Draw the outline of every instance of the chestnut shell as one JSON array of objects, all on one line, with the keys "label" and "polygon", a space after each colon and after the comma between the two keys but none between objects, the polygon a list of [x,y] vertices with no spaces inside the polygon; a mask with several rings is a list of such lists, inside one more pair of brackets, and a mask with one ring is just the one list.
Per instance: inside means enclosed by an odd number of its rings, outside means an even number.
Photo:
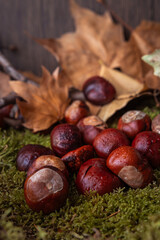
[{"label": "chestnut shell", "polygon": [[151,122],[151,120],[149,116],[143,112],[141,111],[136,110],[132,110],[127,112],[119,119],[117,128],[120,130],[121,130],[131,139],[133,139],[139,132],[146,131],[150,130]]},{"label": "chestnut shell", "polygon": [[102,131],[102,132],[97,135],[93,142],[93,146],[98,156],[103,158],[107,158],[112,151],[117,148],[124,145],[129,145],[130,143],[126,135],[121,131],[117,129],[111,128],[109,128]]},{"label": "chestnut shell", "polygon": [[57,168],[63,173],[64,173],[67,178],[69,177],[69,174],[67,169],[65,165],[61,159],[60,158],[53,155],[45,155],[38,157],[31,165],[28,170],[27,173],[27,177],[34,173],[35,172],[43,167],[47,166],[51,166]]},{"label": "chestnut shell", "polygon": [[64,205],[68,195],[68,191],[69,187],[68,182],[65,176],[61,171],[56,168],[47,166],[42,168],[35,172],[26,179],[24,186],[24,194],[26,202],[31,209],[37,212],[38,212],[42,211],[43,213],[48,214],[56,210],[57,210]]},{"label": "chestnut shell", "polygon": [[141,154],[147,158],[150,164],[153,168],[159,168],[160,166],[160,134],[159,134],[155,132],[149,131],[145,131],[138,134],[137,135],[134,139],[132,143],[132,146],[140,152]]},{"label": "chestnut shell", "polygon": [[88,160],[94,157],[94,151],[92,146],[90,145],[85,145],[81,147],[69,152],[62,157],[61,160],[64,162],[68,169],[69,170],[72,172],[78,171],[81,165]]},{"label": "chestnut shell", "polygon": [[107,159],[106,162],[107,167],[115,174],[121,178],[125,183],[134,188],[142,188],[146,186],[153,181],[154,177],[153,176],[153,171],[150,165],[149,164],[147,159],[140,155],[140,154],[137,150],[130,146],[122,146],[112,151],[112,152]]},{"label": "chestnut shell", "polygon": [[51,144],[52,148],[56,155],[60,156],[61,157],[70,151],[75,149],[81,146],[82,145],[81,140],[81,134],[77,126],[66,123],[64,124],[60,124],[58,125],[54,128],[53,129],[50,136],[51,138]]},{"label": "chestnut shell", "polygon": [[76,185],[78,190],[81,194],[86,194],[87,192],[94,191],[99,194],[101,195],[112,192],[115,189],[120,187],[124,187],[124,183],[114,174],[106,167],[106,162],[104,159],[100,158],[94,158],[96,159],[91,159],[82,164],[77,175],[76,181]]},{"label": "chestnut shell", "polygon": [[54,152],[49,148],[45,147],[41,145],[35,144],[30,144],[26,145],[19,150],[16,160],[17,168],[20,171],[27,171],[28,169],[34,161],[36,159],[40,156],[45,155],[54,155]]},{"label": "chestnut shell", "polygon": [[87,100],[95,105],[104,105],[110,102],[114,99],[116,92],[116,91],[112,84],[105,79],[99,76],[93,76],[86,81],[83,86],[83,91],[85,96]]}]

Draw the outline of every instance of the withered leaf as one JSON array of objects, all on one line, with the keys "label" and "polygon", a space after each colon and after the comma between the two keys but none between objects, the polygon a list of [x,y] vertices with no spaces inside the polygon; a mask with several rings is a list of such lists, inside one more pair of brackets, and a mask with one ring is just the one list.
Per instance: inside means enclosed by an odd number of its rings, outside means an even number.
[{"label": "withered leaf", "polygon": [[[125,74],[107,67],[104,65],[102,65],[100,75],[105,78],[110,82],[111,82],[114,87],[115,87],[116,91],[117,94],[115,99],[113,101],[106,105],[102,107],[98,115],[99,115],[100,118],[105,121],[110,117],[118,110],[122,108],[131,100],[137,96],[137,94],[138,94],[144,90],[145,90],[145,86],[144,84],[139,82],[135,79],[130,77]],[[128,86],[129,83],[129,88]]]},{"label": "withered leaf", "polygon": [[30,129],[33,129],[33,132],[41,131],[49,128],[51,125],[60,120],[64,118],[64,112],[69,103],[68,94],[68,85],[60,86],[60,81],[54,78],[54,76],[49,73],[48,70],[43,67],[43,73],[41,81],[39,86],[34,85],[30,83],[26,83],[18,81],[11,81],[11,86],[16,93],[26,101],[22,101],[18,100],[17,103],[22,114],[25,120],[24,126]]},{"label": "withered leaf", "polygon": [[104,15],[99,15],[95,13],[90,10],[83,8],[76,4],[74,0],[70,0],[71,12],[76,24],[76,31],[72,33],[68,33],[63,35],[58,39],[37,39],[37,42],[41,44],[53,54],[57,59],[59,61],[62,68],[70,78],[74,87],[81,90],[83,84],[86,79],[94,75],[98,75],[101,67],[99,61],[100,60],[109,66],[111,61],[115,57],[118,48],[120,44],[124,42],[123,32],[122,25],[114,23],[109,13],[105,13]]},{"label": "withered leaf", "polygon": [[157,76],[156,78],[153,74],[152,68],[141,60],[141,57],[146,54],[148,54],[154,51],[155,49],[160,48],[160,23],[153,22],[147,21],[142,21],[141,23],[132,33],[129,41],[122,44],[119,48],[116,55],[111,64],[112,68],[116,67],[120,67],[124,73],[128,74],[128,75],[138,79],[140,81],[145,83],[148,87],[149,88],[160,89],[160,81]]},{"label": "withered leaf", "polygon": [[10,81],[10,77],[6,74],[2,72],[0,72],[0,98],[7,96],[11,91],[12,93],[12,89],[9,83]]}]

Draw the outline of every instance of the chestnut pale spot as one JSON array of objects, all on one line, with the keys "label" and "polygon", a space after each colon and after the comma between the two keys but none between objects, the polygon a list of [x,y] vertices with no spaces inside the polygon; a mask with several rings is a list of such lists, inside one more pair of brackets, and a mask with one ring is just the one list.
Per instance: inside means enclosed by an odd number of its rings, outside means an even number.
[{"label": "chestnut pale spot", "polygon": [[[44,160],[44,164],[42,165],[46,166],[44,165],[48,166],[46,165],[51,166],[52,166],[52,161],[54,161],[54,163],[55,167],[59,168],[62,172],[65,168],[65,166],[63,162],[57,157],[53,156],[54,157],[50,156],[52,157],[48,157]],[[44,159],[44,158],[45,157],[41,158]]]},{"label": "chestnut pale spot", "polygon": [[136,167],[132,166],[127,166],[123,167],[120,171],[118,175],[124,182],[133,188],[138,188],[142,186],[143,182],[143,177],[142,173],[138,171]]},{"label": "chestnut pale spot", "polygon": [[33,202],[40,201],[42,200],[51,194],[54,193],[61,191],[63,188],[63,182],[61,177],[57,172],[53,170],[48,168],[43,168],[45,169],[42,169],[33,174],[28,181],[27,185],[28,191],[28,199]]},{"label": "chestnut pale spot", "polygon": [[104,129],[104,123],[99,117],[92,115],[94,116],[91,116],[84,118],[84,125],[98,126],[100,128]]},{"label": "chestnut pale spot", "polygon": [[130,111],[129,111],[125,113],[122,117],[122,121],[125,123],[130,123],[132,121],[139,120],[143,119],[146,115],[145,113],[137,110],[132,111],[134,110]]}]

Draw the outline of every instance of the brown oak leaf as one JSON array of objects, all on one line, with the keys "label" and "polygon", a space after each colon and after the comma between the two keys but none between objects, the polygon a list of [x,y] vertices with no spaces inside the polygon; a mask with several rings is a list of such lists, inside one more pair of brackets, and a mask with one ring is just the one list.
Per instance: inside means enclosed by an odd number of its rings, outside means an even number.
[{"label": "brown oak leaf", "polygon": [[64,112],[69,103],[68,92],[69,83],[64,85],[63,84],[63,76],[60,80],[57,76],[62,74],[57,74],[57,69],[54,74],[51,75],[46,68],[42,67],[43,73],[41,80],[39,79],[40,83],[39,86],[34,85],[30,83],[26,83],[18,81],[11,81],[11,86],[16,93],[26,101],[17,100],[17,103],[22,114],[25,120],[24,126],[30,129],[33,129],[33,132],[41,131],[49,128],[51,125],[60,120],[64,118]]}]

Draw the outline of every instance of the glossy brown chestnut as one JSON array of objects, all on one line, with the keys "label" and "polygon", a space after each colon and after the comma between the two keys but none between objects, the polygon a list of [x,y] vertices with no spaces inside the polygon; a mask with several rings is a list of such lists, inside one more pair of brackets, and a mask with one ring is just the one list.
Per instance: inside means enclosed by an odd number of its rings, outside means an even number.
[{"label": "glossy brown chestnut", "polygon": [[53,129],[51,133],[51,145],[53,150],[56,154],[57,155],[61,157],[70,151],[75,149],[81,146],[82,145],[81,140],[81,134],[77,126],[65,123],[66,124],[60,124],[58,125],[54,128]]},{"label": "glossy brown chestnut", "polygon": [[87,144],[92,144],[96,136],[103,130],[107,128],[107,124],[101,120],[98,116],[93,115],[82,119],[78,122],[77,126],[81,132],[82,133],[83,141]]},{"label": "glossy brown chestnut", "polygon": [[114,99],[116,92],[116,91],[112,84],[105,79],[99,76],[93,76],[86,81],[83,86],[83,91],[85,96],[87,100],[95,105],[104,105],[110,102]]},{"label": "glossy brown chestnut", "polygon": [[107,158],[112,151],[117,148],[124,145],[128,145],[130,144],[128,139],[125,134],[121,131],[117,129],[111,128],[109,128],[102,131],[102,132],[98,134],[93,142],[93,146],[98,156],[103,158]]},{"label": "glossy brown chestnut", "polygon": [[89,108],[86,104],[85,102],[78,100],[75,101],[66,109],[65,114],[65,119],[67,123],[73,124],[77,124],[79,120],[89,115]]},{"label": "glossy brown chestnut", "polygon": [[98,158],[94,158],[96,159],[91,159],[82,164],[79,170],[76,180],[76,186],[78,190],[81,194],[85,194],[91,191],[95,191],[97,193],[101,195],[112,192],[115,189],[124,186],[123,182],[106,167],[106,164],[104,159]]},{"label": "glossy brown chestnut", "polygon": [[63,206],[67,198],[68,192],[68,184],[67,180],[65,176],[61,171],[56,168],[47,166],[42,168],[35,172],[26,179],[24,186],[24,193],[26,202],[31,209],[37,212],[42,211],[44,212],[42,213],[48,214],[54,211],[59,209],[62,205]]},{"label": "glossy brown chestnut", "polygon": [[136,149],[144,156],[147,158],[150,164],[153,168],[159,168],[160,166],[160,134],[159,134],[155,132],[149,131],[145,131],[140,133],[133,139],[132,146]]},{"label": "glossy brown chestnut", "polygon": [[27,171],[30,166],[34,161],[36,159],[40,156],[45,155],[54,155],[53,151],[49,148],[45,147],[41,145],[33,144],[28,144],[21,148],[19,152],[18,153],[16,161],[18,171]]},{"label": "glossy brown chestnut", "polygon": [[151,120],[149,116],[145,113],[141,111],[135,110],[134,110],[126,112],[119,120],[118,123],[118,129],[123,131],[130,139],[133,139],[139,132],[146,131],[150,130],[151,122]]},{"label": "glossy brown chestnut", "polygon": [[142,188],[146,186],[153,181],[154,177],[153,176],[153,171],[148,162],[146,158],[142,158],[140,154],[137,150],[130,146],[123,146],[116,149],[111,153],[107,159],[106,164],[109,169],[115,174],[120,177],[123,181],[131,187],[134,188]]},{"label": "glossy brown chestnut", "polygon": [[6,125],[4,119],[5,117],[9,117],[11,109],[12,109],[13,105],[12,104],[7,106],[6,106],[0,109],[0,128],[4,128]]},{"label": "glossy brown chestnut", "polygon": [[57,168],[63,173],[64,173],[67,178],[68,178],[69,174],[68,175],[68,171],[65,165],[61,159],[55,156],[51,155],[45,155],[38,157],[31,165],[28,170],[27,173],[27,177],[29,176],[39,169],[45,166],[51,166]]},{"label": "glossy brown chestnut", "polygon": [[157,133],[160,134],[160,114],[158,114],[152,121],[151,127],[152,131]]},{"label": "glossy brown chestnut", "polygon": [[85,145],[75,150],[69,152],[62,157],[61,160],[64,162],[68,169],[69,170],[72,172],[78,171],[80,167],[83,163],[84,162],[94,157],[94,151],[92,146],[90,145]]}]

